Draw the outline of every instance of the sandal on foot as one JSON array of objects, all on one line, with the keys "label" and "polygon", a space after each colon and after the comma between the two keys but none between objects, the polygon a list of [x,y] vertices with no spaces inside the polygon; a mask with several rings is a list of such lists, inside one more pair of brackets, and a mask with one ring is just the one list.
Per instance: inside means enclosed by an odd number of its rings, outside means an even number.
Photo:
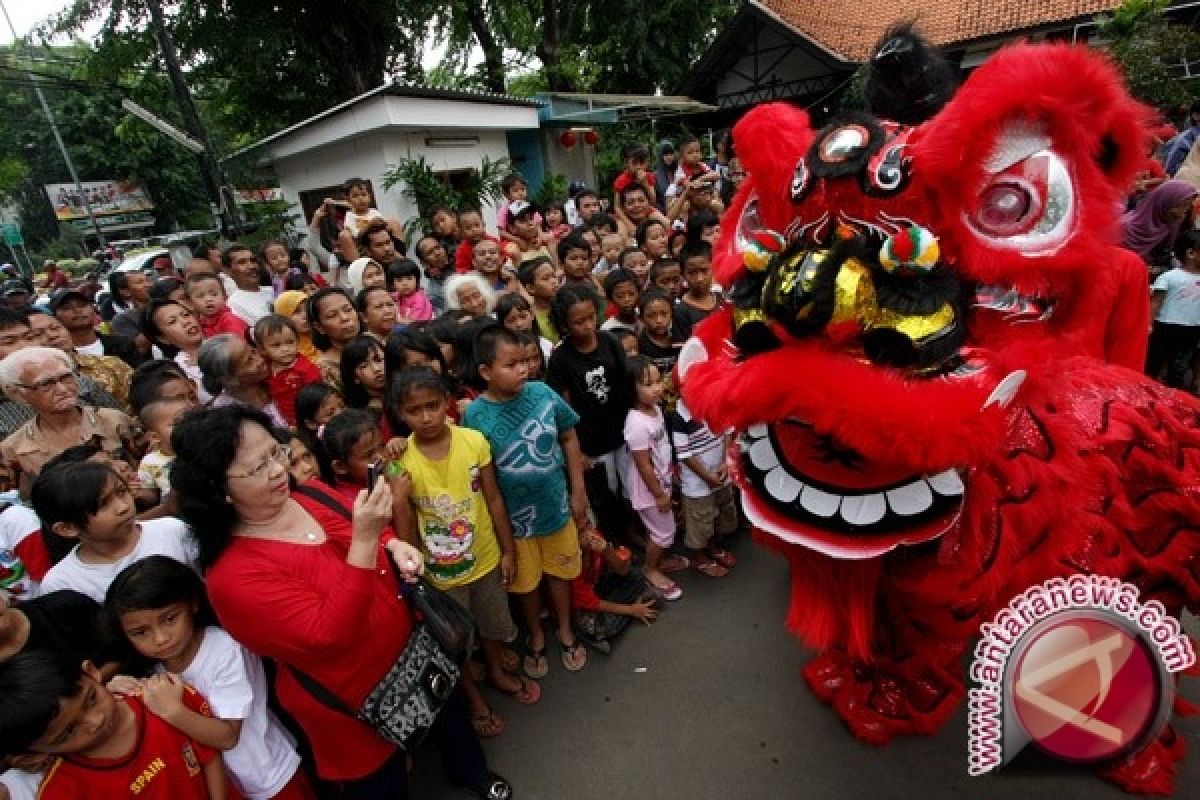
[{"label": "sandal on foot", "polygon": [[668,580],[668,583],[664,586],[659,586],[647,579],[647,585],[649,589],[664,600],[673,601],[680,599],[683,593],[681,588],[673,581]]},{"label": "sandal on foot", "polygon": [[685,556],[675,554],[671,554],[662,559],[659,568],[664,572],[679,572],[688,569],[693,563]]},{"label": "sandal on foot", "polygon": [[587,662],[587,651],[581,639],[577,635],[575,641],[569,645],[559,642],[562,649],[561,659],[564,669],[573,672],[577,672],[583,669]]},{"label": "sandal on foot", "polygon": [[473,793],[484,800],[510,800],[513,796],[513,789],[506,779],[495,773],[489,771],[479,785],[472,788]]},{"label": "sandal on foot", "polygon": [[704,575],[714,578],[721,578],[729,575],[729,569],[715,559],[709,558],[702,560],[695,560],[691,563],[694,569]]},{"label": "sandal on foot", "polygon": [[475,734],[479,738],[492,738],[501,734],[504,730],[504,723],[502,719],[492,711],[488,710],[487,712],[472,714],[470,720],[471,726]]},{"label": "sandal on foot", "polygon": [[737,558],[729,551],[719,547],[710,547],[705,552],[709,557],[727,569],[731,569],[737,564]]},{"label": "sandal on foot", "polygon": [[544,645],[540,648],[534,649],[527,639],[525,645],[525,654],[522,660],[522,670],[527,677],[534,679],[539,679],[546,676],[549,670],[548,661],[546,657],[546,650]]},{"label": "sandal on foot", "polygon": [[515,675],[516,679],[520,682],[520,688],[515,690],[508,690],[493,683],[489,684],[498,691],[503,693],[511,697],[519,703],[525,705],[532,705],[538,702],[542,694],[540,686],[537,682],[521,675]]}]

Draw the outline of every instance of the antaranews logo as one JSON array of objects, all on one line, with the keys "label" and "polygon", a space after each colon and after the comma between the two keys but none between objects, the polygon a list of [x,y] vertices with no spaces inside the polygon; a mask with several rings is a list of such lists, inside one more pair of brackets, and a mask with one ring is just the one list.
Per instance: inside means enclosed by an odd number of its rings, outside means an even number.
[{"label": "antaranews logo", "polygon": [[1191,641],[1158,601],[1141,602],[1137,587],[1112,577],[1076,575],[1035,585],[1013,599],[990,623],[984,623],[969,674],[975,685],[968,693],[969,721],[968,774],[978,776],[1010,762],[1030,742],[1053,758],[1080,764],[1097,763],[1136,751],[1157,736],[1168,720],[1176,686],[1170,674],[1189,669],[1197,660]]}]

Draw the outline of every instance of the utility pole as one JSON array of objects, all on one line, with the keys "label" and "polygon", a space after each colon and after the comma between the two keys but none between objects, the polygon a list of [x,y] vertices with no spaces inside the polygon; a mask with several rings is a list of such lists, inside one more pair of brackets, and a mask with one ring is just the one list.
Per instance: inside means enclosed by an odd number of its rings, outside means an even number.
[{"label": "utility pole", "polygon": [[202,167],[201,176],[211,203],[219,209],[222,234],[228,238],[231,224],[236,223],[236,203],[223,192],[227,184],[223,171],[210,142],[206,128],[196,108],[185,79],[172,38],[165,22],[161,0],[151,0],[148,4],[155,37],[162,55],[187,132],[204,148],[199,155]]},{"label": "utility pole", "polygon": [[[32,86],[43,111],[48,121],[58,147],[62,155],[71,178],[80,197],[99,242],[100,249],[107,249],[107,242],[95,216],[90,203],[81,183],[69,153],[66,148],[57,126],[54,116],[35,77],[26,66],[26,75]],[[0,0],[0,9],[3,13],[13,37],[14,51],[20,39],[5,6]]]}]

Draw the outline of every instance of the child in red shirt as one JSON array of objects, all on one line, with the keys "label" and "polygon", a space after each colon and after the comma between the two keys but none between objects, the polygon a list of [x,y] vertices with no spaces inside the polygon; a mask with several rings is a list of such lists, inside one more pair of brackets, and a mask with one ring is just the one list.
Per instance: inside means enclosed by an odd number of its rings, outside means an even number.
[{"label": "child in red shirt", "polygon": [[473,269],[473,253],[474,245],[486,238],[501,244],[500,239],[487,233],[482,215],[478,210],[468,209],[459,213],[459,222],[462,238],[455,252],[455,269],[458,274],[463,274]]},{"label": "child in red shirt", "polygon": [[645,579],[639,571],[631,566],[631,554],[626,547],[614,547],[594,527],[581,534],[583,549],[583,568],[580,575],[571,582],[571,607],[575,627],[584,641],[601,652],[610,652],[612,643],[635,618],[649,626],[657,617],[660,603],[645,591]]},{"label": "child in red shirt", "polygon": [[235,315],[227,306],[227,297],[223,283],[218,276],[210,273],[200,273],[187,276],[185,290],[188,300],[198,315],[204,338],[210,338],[221,333],[231,333],[244,337],[248,327],[245,321]]},{"label": "child in red shirt", "polygon": [[205,698],[169,675],[157,676],[146,683],[140,696],[119,697],[108,691],[96,666],[44,650],[27,650],[0,664],[0,691],[7,707],[0,733],[0,750],[59,757],[47,770],[39,792],[41,800],[108,800],[127,797],[142,800],[224,800],[241,797],[228,783],[221,756],[153,713],[177,699],[186,707],[206,717],[212,716]]},{"label": "child in red shirt", "polygon": [[270,372],[267,382],[269,395],[290,427],[294,427],[296,423],[296,398],[300,390],[307,385],[321,381],[321,370],[309,359],[298,353],[299,333],[294,323],[289,317],[273,314],[260,319],[255,325],[254,340],[268,363]]}]

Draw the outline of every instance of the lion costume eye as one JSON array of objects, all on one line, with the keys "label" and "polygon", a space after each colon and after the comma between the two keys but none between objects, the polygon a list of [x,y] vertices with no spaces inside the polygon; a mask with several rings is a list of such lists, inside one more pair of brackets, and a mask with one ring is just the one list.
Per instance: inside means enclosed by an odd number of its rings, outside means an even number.
[{"label": "lion costume eye", "polygon": [[976,208],[965,216],[973,232],[989,246],[1010,250],[1019,250],[1031,256],[1051,255],[1065,243],[1075,229],[1075,197],[1072,179],[1063,159],[1050,148],[1050,138],[1040,133],[1025,129],[1009,131],[1001,136],[987,166],[991,174],[980,189]]}]

